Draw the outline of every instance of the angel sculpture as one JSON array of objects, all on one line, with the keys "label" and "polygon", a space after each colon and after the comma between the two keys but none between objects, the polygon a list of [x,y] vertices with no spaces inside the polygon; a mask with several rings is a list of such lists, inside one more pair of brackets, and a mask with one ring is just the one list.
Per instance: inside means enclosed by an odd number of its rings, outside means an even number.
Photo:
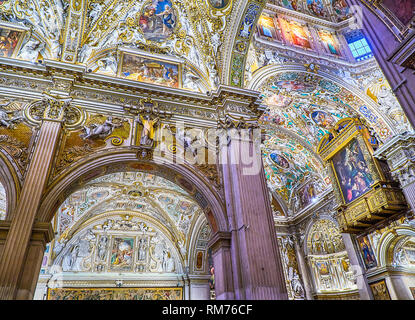
[{"label": "angel sculpture", "polygon": [[156,118],[152,120],[149,115],[145,115],[144,117],[140,115],[136,120],[136,122],[137,122],[143,126],[143,128],[140,140],[140,145],[143,146],[152,146],[154,141],[155,131],[155,126],[159,120],[158,116]]},{"label": "angel sculpture", "polygon": [[[11,128],[14,124],[22,119],[22,117],[20,116],[16,116],[16,111],[8,111],[4,108],[7,106],[12,102],[9,102],[9,103],[1,105],[0,106],[0,126],[4,126],[7,128]],[[14,115],[10,118],[9,114],[13,114]]]},{"label": "angel sculpture", "polygon": [[122,126],[122,124],[116,124],[112,123],[113,119],[110,115],[105,122],[102,124],[92,124],[88,127],[84,126],[85,133],[80,135],[81,138],[86,139],[98,139],[96,138],[102,139],[108,136],[112,133],[115,128]]}]

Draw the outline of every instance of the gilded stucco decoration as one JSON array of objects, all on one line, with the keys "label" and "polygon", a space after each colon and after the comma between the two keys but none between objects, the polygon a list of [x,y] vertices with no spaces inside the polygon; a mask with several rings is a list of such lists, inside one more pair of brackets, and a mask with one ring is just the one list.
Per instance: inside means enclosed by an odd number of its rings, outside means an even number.
[{"label": "gilded stucco decoration", "polygon": [[339,229],[335,223],[328,219],[318,219],[310,228],[307,235],[307,258],[316,290],[317,294],[352,291],[357,289],[354,277],[354,272],[350,263]]},{"label": "gilded stucco decoration", "polygon": [[33,144],[32,138],[35,128],[29,125],[24,120],[24,102],[22,101],[6,99],[5,102],[0,104],[0,149],[4,150],[15,162],[18,169],[22,175],[24,175],[28,162],[28,157],[32,142]]},{"label": "gilded stucco decoration", "polygon": [[175,239],[175,244],[183,258],[186,259],[190,239],[196,218],[202,213],[201,208],[185,190],[170,181],[150,173],[136,172],[121,172],[104,175],[85,184],[78,190],[71,194],[58,209],[56,224],[57,240],[54,251],[58,252],[60,247],[65,244],[82,225],[106,212],[138,212],[143,218],[148,217],[152,221],[156,221],[169,230],[171,237]]}]

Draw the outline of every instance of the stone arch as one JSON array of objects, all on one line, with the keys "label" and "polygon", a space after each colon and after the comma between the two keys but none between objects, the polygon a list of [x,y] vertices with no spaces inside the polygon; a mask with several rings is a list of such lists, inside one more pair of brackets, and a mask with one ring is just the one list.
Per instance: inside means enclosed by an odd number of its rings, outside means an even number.
[{"label": "stone arch", "polygon": [[[229,39],[223,44],[222,61],[222,75],[221,82],[228,85],[243,87],[243,83],[246,59],[247,58],[249,45],[256,28],[257,22],[265,5],[265,2],[251,0],[246,2],[240,1],[235,1],[233,4],[233,11],[230,17],[231,24],[224,35],[224,39]],[[245,21],[252,22],[251,26],[242,37],[240,32],[244,29]],[[239,72],[238,75],[235,71]]]},{"label": "stone arch", "polygon": [[0,182],[3,186],[5,190],[6,198],[6,220],[11,220],[14,209],[17,203],[21,188],[21,187],[18,175],[11,161],[0,151]]},{"label": "stone arch", "polygon": [[137,159],[136,151],[129,148],[120,148],[117,150],[110,150],[81,159],[68,169],[63,172],[49,187],[44,196],[41,203],[38,216],[39,221],[47,222],[51,221],[61,203],[65,200],[66,197],[85,182],[109,173],[124,171],[155,171],[154,173],[162,176],[175,183],[180,185],[193,196],[204,212],[206,217],[213,231],[227,231],[228,225],[225,210],[219,195],[196,171],[193,167],[186,163],[182,164],[168,162],[161,158],[155,157],[150,161],[141,161]]},{"label": "stone arch", "polygon": [[408,226],[400,226],[395,228],[383,234],[379,241],[379,243],[376,254],[377,260],[380,267],[390,266],[392,264],[394,248],[398,241],[406,237],[415,237],[415,229]]}]

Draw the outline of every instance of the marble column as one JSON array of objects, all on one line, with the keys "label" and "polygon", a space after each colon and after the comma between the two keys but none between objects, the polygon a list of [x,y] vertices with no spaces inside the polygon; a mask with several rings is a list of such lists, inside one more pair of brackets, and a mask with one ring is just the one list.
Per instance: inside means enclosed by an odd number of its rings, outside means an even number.
[{"label": "marble column", "polygon": [[360,7],[362,11],[359,15],[362,19],[363,28],[363,32],[369,43],[376,59],[380,67],[391,86],[411,125],[415,128],[415,96],[414,92],[415,84],[415,75],[413,70],[402,67],[389,61],[389,58],[399,46],[400,42],[393,33],[389,26],[385,25],[376,14],[358,0],[346,0],[349,6],[355,6]]},{"label": "marble column", "polygon": [[415,137],[415,133],[404,133],[394,137],[386,142],[385,144],[375,151],[374,156],[381,160],[385,160],[387,163],[391,172],[392,177],[399,182],[409,206],[413,213],[415,213]]},{"label": "marble column", "polygon": [[313,290],[312,281],[310,278],[310,273],[309,269],[307,265],[306,259],[304,255],[304,251],[297,236],[295,236],[294,239],[294,243],[299,270],[301,274],[304,286],[305,293],[307,301],[308,300],[313,300]]},{"label": "marble column", "polygon": [[217,300],[231,300],[235,299],[234,287],[233,282],[231,251],[231,234],[228,232],[221,232],[219,231],[214,234],[209,242],[209,246],[212,251],[212,255],[214,268],[215,286],[215,294]]},{"label": "marble column", "polygon": [[366,271],[358,252],[352,235],[351,234],[343,233],[342,236],[343,240],[350,262],[351,267],[354,272],[356,283],[361,300],[373,300],[373,296],[367,280]]},{"label": "marble column", "polygon": [[252,129],[242,129],[244,123],[239,118],[239,123],[228,121],[225,127],[227,140],[221,143],[219,155],[225,193],[226,209],[231,236],[231,252],[232,266],[228,265],[227,268],[232,268],[233,280],[235,299],[288,299],[281,260],[274,228],[274,223],[268,190],[262,162],[260,146],[261,142],[259,130]]},{"label": "marble column", "polygon": [[[32,230],[37,212],[46,183],[49,176],[50,167],[52,163],[61,128],[61,123],[53,121],[44,121],[39,131],[37,142],[31,159],[18,203],[15,209],[14,213],[0,259],[0,299],[15,299],[19,297],[28,297],[31,295],[27,291],[29,285],[24,285],[23,292],[19,292],[19,284],[23,283],[27,284],[31,279],[21,279],[24,270],[29,267],[36,270],[36,263],[40,264],[44,252],[39,249],[42,247],[37,244],[30,245],[30,239],[32,234]],[[40,256],[36,258],[36,253]],[[34,276],[37,278],[38,274]]]}]

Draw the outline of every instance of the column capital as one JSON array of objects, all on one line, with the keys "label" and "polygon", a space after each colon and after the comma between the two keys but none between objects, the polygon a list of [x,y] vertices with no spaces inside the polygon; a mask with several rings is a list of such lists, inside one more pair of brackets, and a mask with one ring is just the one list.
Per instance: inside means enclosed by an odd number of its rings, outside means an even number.
[{"label": "column capital", "polygon": [[208,243],[208,248],[212,249],[213,252],[216,252],[218,249],[223,248],[230,248],[231,246],[231,232],[223,231],[217,231],[211,238]]},{"label": "column capital", "polygon": [[[54,233],[53,228],[51,223],[47,222],[37,222],[39,223],[35,223],[32,229],[32,235],[31,233],[30,241],[42,241],[45,245],[51,241],[54,237]],[[7,235],[9,232],[11,224],[11,221],[0,221],[0,241],[2,241],[6,240]]]}]

